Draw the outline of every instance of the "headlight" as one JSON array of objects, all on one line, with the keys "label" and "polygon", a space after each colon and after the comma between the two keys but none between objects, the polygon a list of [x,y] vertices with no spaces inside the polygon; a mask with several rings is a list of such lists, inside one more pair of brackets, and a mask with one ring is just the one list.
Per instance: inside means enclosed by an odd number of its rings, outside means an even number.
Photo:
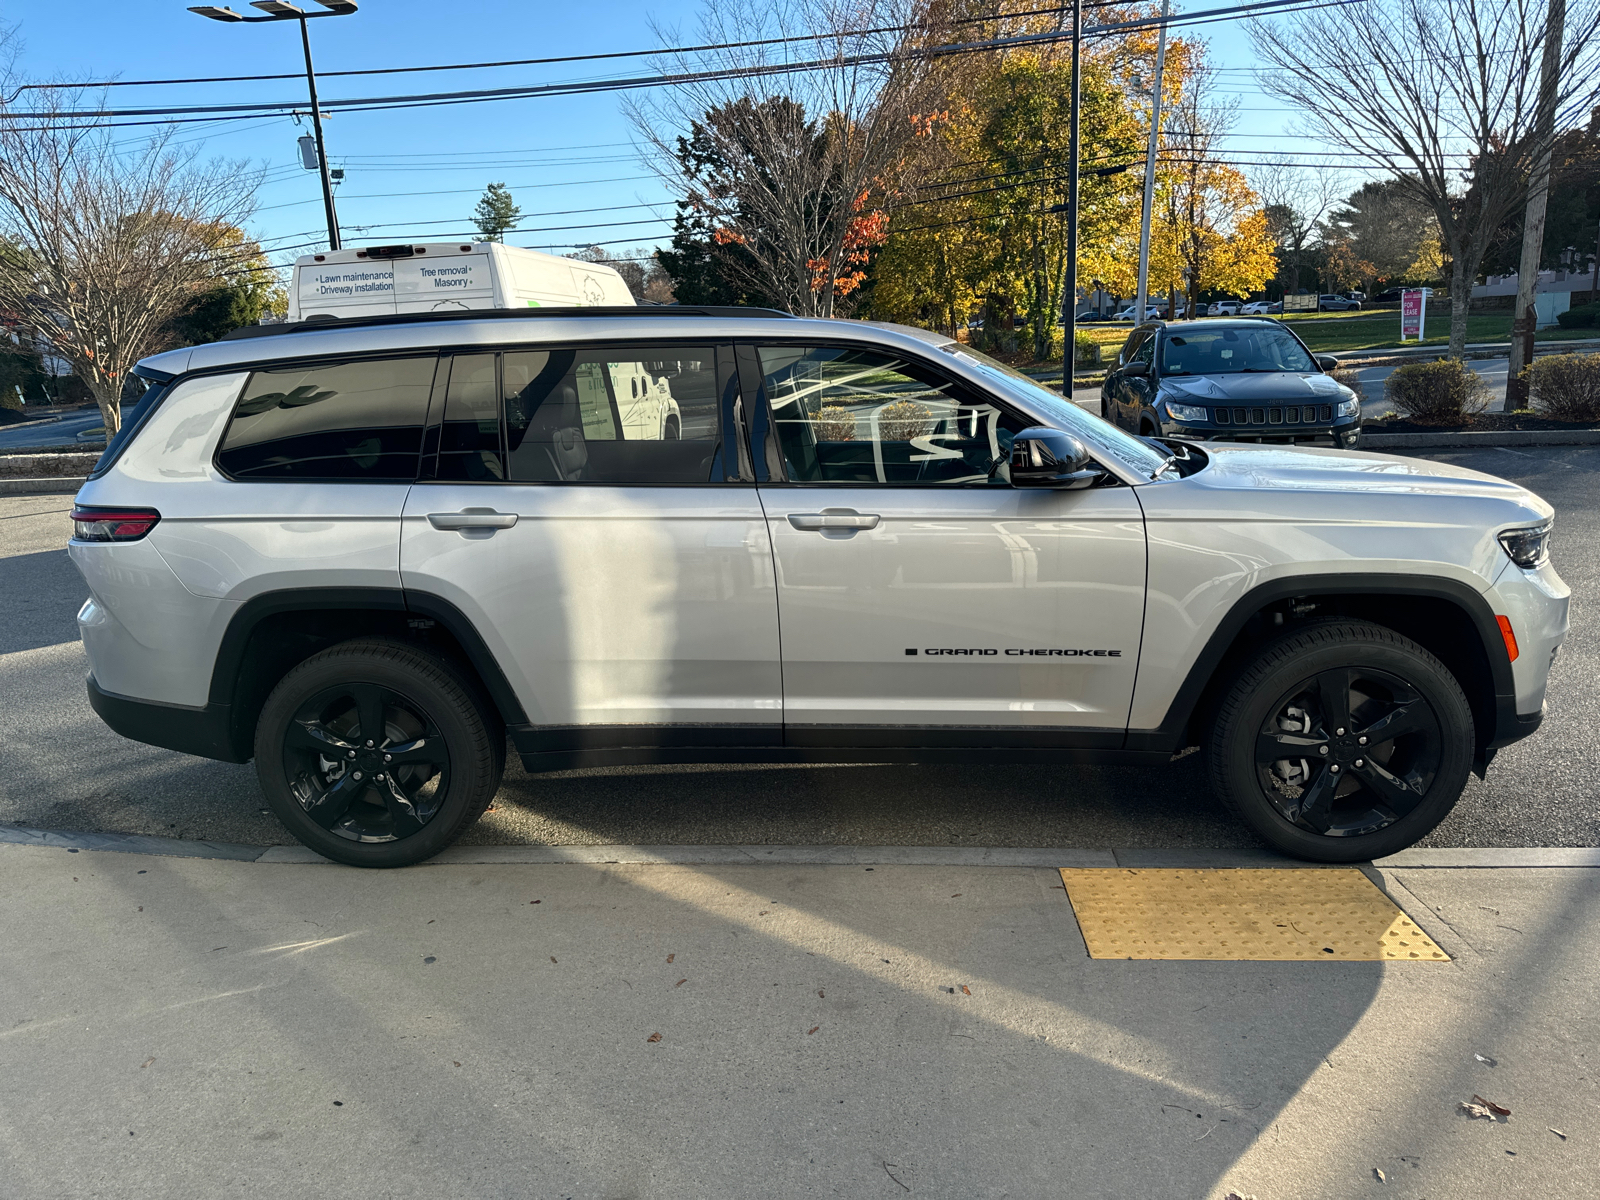
[{"label": "headlight", "polygon": [[1552,525],[1550,521],[1536,527],[1508,530],[1499,534],[1499,541],[1509,558],[1521,568],[1530,569],[1537,567],[1548,560],[1548,540]]},{"label": "headlight", "polygon": [[1172,418],[1181,421],[1199,422],[1208,420],[1208,411],[1206,407],[1174,403],[1168,400],[1165,407]]},{"label": "headlight", "polygon": [[1360,403],[1358,399],[1353,398],[1340,402],[1336,407],[1336,418],[1351,418],[1359,415]]}]

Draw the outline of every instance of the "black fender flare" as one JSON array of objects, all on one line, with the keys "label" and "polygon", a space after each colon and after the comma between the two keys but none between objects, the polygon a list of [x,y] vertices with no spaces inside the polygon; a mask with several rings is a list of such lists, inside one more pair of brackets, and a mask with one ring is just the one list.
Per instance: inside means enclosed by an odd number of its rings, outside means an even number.
[{"label": "black fender flare", "polygon": [[1494,612],[1482,594],[1465,583],[1445,577],[1367,573],[1293,576],[1260,584],[1243,595],[1231,607],[1196,658],[1157,729],[1129,730],[1126,749],[1178,751],[1196,706],[1233,643],[1249,619],[1269,605],[1297,597],[1328,598],[1339,596],[1407,596],[1446,600],[1467,613],[1483,643],[1493,683],[1494,729],[1478,731],[1480,744],[1492,750],[1528,734],[1537,724],[1517,715],[1511,663]]}]

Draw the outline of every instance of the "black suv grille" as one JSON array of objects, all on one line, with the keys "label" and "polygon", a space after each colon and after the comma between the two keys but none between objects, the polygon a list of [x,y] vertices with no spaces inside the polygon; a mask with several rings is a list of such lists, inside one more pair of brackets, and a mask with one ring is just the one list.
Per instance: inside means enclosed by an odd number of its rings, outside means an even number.
[{"label": "black suv grille", "polygon": [[1219,425],[1285,425],[1326,424],[1332,421],[1334,408],[1330,405],[1305,405],[1299,406],[1248,407],[1214,408],[1214,422]]}]

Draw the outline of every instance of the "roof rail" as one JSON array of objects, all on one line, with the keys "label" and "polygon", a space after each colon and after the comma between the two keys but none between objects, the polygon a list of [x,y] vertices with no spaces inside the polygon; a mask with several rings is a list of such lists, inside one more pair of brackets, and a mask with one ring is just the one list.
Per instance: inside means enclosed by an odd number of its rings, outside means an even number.
[{"label": "roof rail", "polygon": [[719,306],[640,305],[636,306],[542,307],[518,309],[457,310],[350,317],[339,317],[329,314],[317,314],[299,322],[239,327],[219,339],[226,341],[321,330],[461,320],[592,317],[736,317],[792,319],[793,314],[774,309],[757,307]]}]

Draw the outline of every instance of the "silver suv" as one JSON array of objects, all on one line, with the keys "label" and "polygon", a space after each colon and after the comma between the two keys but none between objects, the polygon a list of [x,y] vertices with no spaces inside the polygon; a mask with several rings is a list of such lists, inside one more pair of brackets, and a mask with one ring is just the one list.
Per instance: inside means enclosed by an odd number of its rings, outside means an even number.
[{"label": "silver suv", "polygon": [[71,552],[91,590],[80,614],[92,704],[112,729],[145,742],[255,767],[275,814],[310,847],[345,864],[397,867],[438,853],[481,814],[498,787],[508,739],[530,770],[681,761],[1011,761],[1159,763],[1198,745],[1218,794],[1267,843],[1308,860],[1355,861],[1393,852],[1429,832],[1453,806],[1470,771],[1540,724],[1549,663],[1567,632],[1568,590],[1547,560],[1551,506],[1514,484],[1452,466],[1366,453],[1135,438],[948,337],[913,329],[737,309],[641,308],[407,316],[260,328],[141,363],[148,390],[76,499]]}]

